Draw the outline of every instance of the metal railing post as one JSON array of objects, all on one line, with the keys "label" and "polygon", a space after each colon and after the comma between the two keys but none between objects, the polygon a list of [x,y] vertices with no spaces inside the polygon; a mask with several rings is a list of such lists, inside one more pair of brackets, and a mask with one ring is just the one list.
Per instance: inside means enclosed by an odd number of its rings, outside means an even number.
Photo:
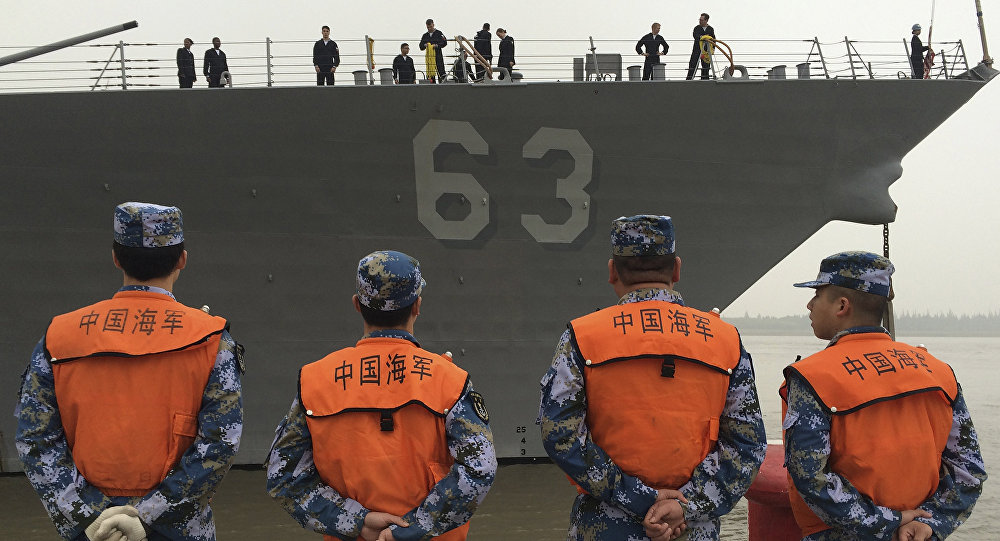
[{"label": "metal railing post", "polygon": [[964,44],[961,38],[958,42],[958,46],[961,53],[961,57],[964,63],[965,71],[969,71],[969,66],[967,57],[966,53],[964,49]]},{"label": "metal railing post", "polygon": [[271,47],[272,42],[270,38],[266,36],[266,61],[267,83],[268,88],[273,86],[273,79]]},{"label": "metal railing post", "polygon": [[829,79],[830,77],[826,62],[822,52],[821,46],[818,37],[814,37],[814,44],[820,58],[825,78]]},{"label": "metal railing post", "polygon": [[848,60],[851,70],[852,75],[852,79],[856,79],[856,72],[854,66],[853,55],[849,40],[846,35],[844,39],[848,55]]},{"label": "metal railing post", "polygon": [[942,68],[942,72],[945,79],[949,79],[948,71],[947,56],[946,52],[942,48],[941,60]]},{"label": "metal railing post", "polygon": [[125,55],[124,51],[125,49],[125,45],[123,41],[119,41],[121,71],[122,89],[125,90],[127,89],[126,73],[125,60]]}]

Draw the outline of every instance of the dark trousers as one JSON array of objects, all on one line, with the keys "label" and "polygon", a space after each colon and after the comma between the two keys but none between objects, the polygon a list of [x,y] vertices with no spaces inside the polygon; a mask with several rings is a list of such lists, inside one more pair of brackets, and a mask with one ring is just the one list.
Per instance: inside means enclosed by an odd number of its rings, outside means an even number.
[{"label": "dark trousers", "polygon": [[330,71],[331,67],[322,67],[321,65],[320,70],[317,74],[317,86],[323,86],[325,82],[325,84],[329,86],[333,86],[335,78],[334,73]]},{"label": "dark trousers", "polygon": [[510,72],[512,72],[514,68],[510,64],[515,59],[508,57],[500,57],[498,61],[497,67],[498,69],[502,67],[507,69]]},{"label": "dark trousers", "polygon": [[923,59],[911,58],[910,60],[912,71],[912,79],[923,79],[924,75],[924,64]]},{"label": "dark trousers", "polygon": [[[697,50],[692,53],[689,64],[689,68],[686,77],[687,80],[692,80],[701,54],[700,50]],[[709,79],[709,65],[706,61],[701,61],[701,79],[705,80]]]},{"label": "dark trousers", "polygon": [[192,88],[196,77],[190,76],[178,76],[179,82],[179,88]]},{"label": "dark trousers", "polygon": [[447,80],[447,73],[444,62],[442,53],[439,47],[436,51],[436,64],[437,76],[430,79],[440,82]]},{"label": "dark trousers", "polygon": [[659,60],[658,56],[654,57],[650,56],[645,58],[643,69],[642,80],[651,80],[652,73],[654,65],[659,65]]},{"label": "dark trousers", "polygon": [[208,88],[222,88],[221,81],[221,74],[207,74],[208,84]]},{"label": "dark trousers", "polygon": [[[475,66],[476,76],[476,80],[483,80],[487,69],[478,63],[476,63]],[[488,61],[492,59],[489,57]]]}]

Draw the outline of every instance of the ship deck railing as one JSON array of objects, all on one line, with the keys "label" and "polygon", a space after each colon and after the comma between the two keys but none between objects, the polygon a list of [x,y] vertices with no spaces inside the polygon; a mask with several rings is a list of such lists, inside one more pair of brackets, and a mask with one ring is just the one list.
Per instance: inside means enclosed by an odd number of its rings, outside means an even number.
[{"label": "ship deck railing", "polygon": [[[31,59],[0,67],[0,92],[28,92],[69,90],[115,90],[177,87],[176,52],[180,44],[166,42],[140,43],[120,42],[78,45]],[[909,38],[883,41],[860,41],[847,38],[835,41],[779,39],[771,40],[723,39],[732,50],[734,63],[745,68],[749,79],[902,79],[910,77]],[[516,38],[516,70],[525,82],[580,81],[592,80],[615,81],[635,80],[645,58],[635,53],[634,40],[597,39],[559,40]],[[258,41],[223,42],[234,87],[308,86],[316,83],[311,51],[314,40],[278,40],[268,38]],[[418,47],[419,39],[374,38],[373,70],[368,67],[365,37],[349,39],[335,37],[342,54],[336,77],[336,85],[383,84],[379,70],[390,68],[402,42],[409,42],[419,78],[425,77],[424,54]],[[964,45],[960,40],[933,43],[937,59],[929,77],[947,80],[970,69]],[[668,39],[671,51],[660,59],[663,66],[662,80],[685,80],[692,49],[692,39]],[[202,74],[202,62],[208,39],[192,48],[199,87],[207,84]],[[711,78],[722,78],[730,61],[717,53],[710,69]],[[455,65],[458,50],[452,38],[445,50],[445,63],[449,70]],[[0,47],[1,57],[30,47]],[[498,56],[498,40],[493,40],[494,63]],[[592,43],[599,62],[594,63],[591,50]],[[694,78],[701,77],[699,65]]]}]

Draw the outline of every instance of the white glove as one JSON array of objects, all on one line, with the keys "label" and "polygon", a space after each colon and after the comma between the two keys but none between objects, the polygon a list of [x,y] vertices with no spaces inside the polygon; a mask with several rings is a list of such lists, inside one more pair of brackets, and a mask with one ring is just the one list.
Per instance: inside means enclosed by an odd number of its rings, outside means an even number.
[{"label": "white glove", "polygon": [[102,522],[96,533],[97,539],[112,541],[116,540],[115,535],[117,533],[122,541],[146,541],[145,530],[140,519],[136,516],[132,516],[124,514],[118,514],[108,518]]},{"label": "white glove", "polygon": [[105,536],[99,536],[97,532],[103,522],[112,517],[119,514],[127,516],[137,517],[138,513],[137,509],[130,505],[124,506],[116,506],[105,509],[85,530],[85,534],[90,541],[117,541],[114,539],[108,538]]}]

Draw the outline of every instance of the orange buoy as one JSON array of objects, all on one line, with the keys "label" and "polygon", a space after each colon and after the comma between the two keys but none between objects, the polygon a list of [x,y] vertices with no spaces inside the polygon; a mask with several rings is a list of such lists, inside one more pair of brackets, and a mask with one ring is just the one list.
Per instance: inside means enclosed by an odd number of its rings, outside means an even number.
[{"label": "orange buoy", "polygon": [[782,444],[768,444],[766,456],[757,476],[746,494],[749,503],[748,507],[749,541],[799,541],[803,536],[791,512],[787,471],[784,465],[784,449]]}]

